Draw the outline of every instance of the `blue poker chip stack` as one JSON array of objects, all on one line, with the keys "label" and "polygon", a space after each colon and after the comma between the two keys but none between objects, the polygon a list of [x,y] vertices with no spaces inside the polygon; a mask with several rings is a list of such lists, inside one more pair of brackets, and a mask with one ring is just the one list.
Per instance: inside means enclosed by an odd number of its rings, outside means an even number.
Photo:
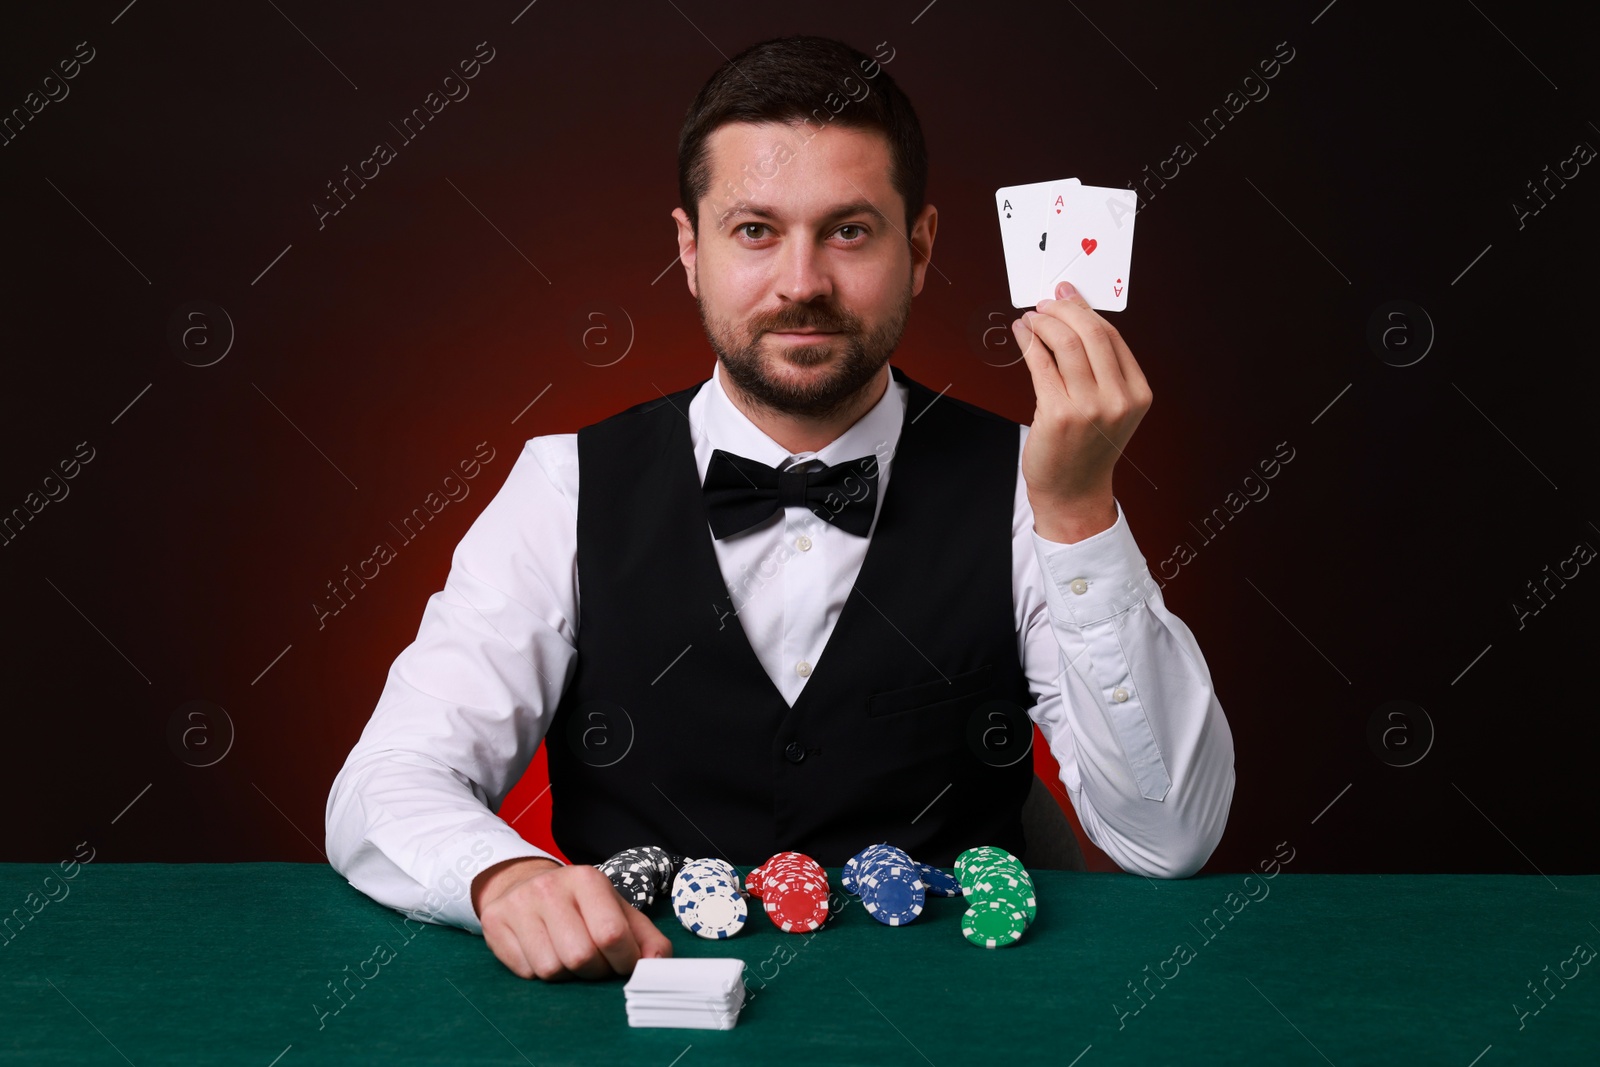
[{"label": "blue poker chip stack", "polygon": [[846,892],[859,896],[867,913],[885,925],[902,926],[914,921],[923,912],[928,896],[955,896],[961,893],[960,885],[946,872],[914,861],[905,851],[885,842],[867,847],[848,860],[841,872],[841,883]]}]

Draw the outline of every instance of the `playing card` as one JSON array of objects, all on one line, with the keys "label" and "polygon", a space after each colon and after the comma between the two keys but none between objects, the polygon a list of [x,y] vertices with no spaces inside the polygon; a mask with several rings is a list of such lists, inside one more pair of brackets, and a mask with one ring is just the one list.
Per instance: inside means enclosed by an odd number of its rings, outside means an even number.
[{"label": "playing card", "polygon": [[744,967],[742,960],[730,958],[648,958],[638,961],[629,982],[625,984],[624,991],[629,994],[650,993],[680,994],[690,992],[730,994],[740,982]]},{"label": "playing card", "polygon": [[1044,244],[1044,224],[1048,194],[1059,186],[1079,185],[1078,178],[999,188],[996,192],[996,201],[1010,291],[1014,307],[1033,307],[1039,302],[1035,292],[1040,277]]},{"label": "playing card", "polygon": [[1061,281],[1070,281],[1093,309],[1119,311],[1126,309],[1132,242],[1137,203],[1135,190],[1062,183],[1046,192],[1044,236],[1039,282],[1029,307],[1044,299],[1054,299],[1056,285]]}]

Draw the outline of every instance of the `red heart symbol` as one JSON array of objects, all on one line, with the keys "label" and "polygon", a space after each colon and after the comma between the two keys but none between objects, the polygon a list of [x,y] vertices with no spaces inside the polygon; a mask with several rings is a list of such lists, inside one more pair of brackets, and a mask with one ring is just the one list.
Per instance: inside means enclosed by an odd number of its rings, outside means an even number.
[{"label": "red heart symbol", "polygon": [[1092,254],[1097,246],[1097,241],[1091,238],[1085,238],[1081,243],[1083,249],[1085,254]]}]

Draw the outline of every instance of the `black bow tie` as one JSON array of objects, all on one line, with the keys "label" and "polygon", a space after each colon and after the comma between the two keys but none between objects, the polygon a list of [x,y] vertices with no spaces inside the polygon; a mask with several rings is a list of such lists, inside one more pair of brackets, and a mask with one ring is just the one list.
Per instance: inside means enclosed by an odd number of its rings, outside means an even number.
[{"label": "black bow tie", "polygon": [[799,505],[809,506],[815,515],[852,534],[867,536],[874,517],[879,474],[878,457],[874,454],[812,471],[784,470],[718,449],[713,450],[703,488],[714,538],[720,539],[758,524],[784,506]]}]

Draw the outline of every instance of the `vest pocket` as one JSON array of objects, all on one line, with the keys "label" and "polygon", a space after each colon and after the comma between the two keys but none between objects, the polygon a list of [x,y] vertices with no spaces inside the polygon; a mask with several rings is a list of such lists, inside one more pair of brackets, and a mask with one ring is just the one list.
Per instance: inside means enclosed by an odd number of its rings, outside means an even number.
[{"label": "vest pocket", "polygon": [[989,687],[993,672],[993,664],[986,664],[974,670],[909,686],[888,690],[874,694],[868,699],[867,714],[870,719],[912,711],[923,711],[938,705],[965,699],[984,692]]}]

